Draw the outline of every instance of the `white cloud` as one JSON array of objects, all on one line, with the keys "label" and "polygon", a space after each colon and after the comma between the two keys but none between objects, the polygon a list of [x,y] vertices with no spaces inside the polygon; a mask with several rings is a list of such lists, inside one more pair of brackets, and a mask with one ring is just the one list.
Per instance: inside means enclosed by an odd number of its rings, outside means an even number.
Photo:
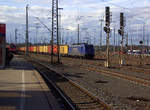
[{"label": "white cloud", "polygon": [[10,7],[11,6],[3,5],[5,6],[0,6],[0,10],[2,10],[0,12],[4,12],[9,13],[10,12],[17,11],[18,8],[14,6]]},{"label": "white cloud", "polygon": [[[82,18],[80,20],[81,26],[80,24],[81,28],[85,27],[92,30],[93,28],[91,27],[95,26],[96,29],[100,24],[99,19],[101,18],[100,17],[104,16],[105,10],[105,6],[110,6],[113,18],[113,21],[117,21],[116,23],[116,27],[119,28],[119,23],[120,11],[126,12],[125,13],[125,14],[127,21],[126,25],[127,29],[129,26],[127,25],[131,24],[134,28],[141,28],[141,25],[143,21],[147,23],[147,26],[149,22],[150,23],[149,17],[150,18],[149,12],[150,8],[150,1],[148,0],[98,0],[61,0],[60,3],[59,7],[63,7],[62,14],[62,26],[68,28],[73,31],[76,31],[77,26],[77,22],[76,20],[78,16]],[[10,5],[10,2],[8,2],[8,5],[0,5],[0,22],[5,22],[10,24],[12,23],[21,24],[25,24],[25,3],[28,3],[23,0],[14,0],[15,5],[14,6]],[[39,17],[43,22],[49,26],[51,26],[50,24],[50,20],[48,19],[51,15],[51,0],[29,0],[30,5],[29,6],[29,23],[33,24],[37,22],[35,18],[35,17]],[[24,5],[24,7],[19,5]]]},{"label": "white cloud", "polygon": [[68,26],[66,29],[68,29],[72,31],[78,30],[77,29],[77,27]]}]

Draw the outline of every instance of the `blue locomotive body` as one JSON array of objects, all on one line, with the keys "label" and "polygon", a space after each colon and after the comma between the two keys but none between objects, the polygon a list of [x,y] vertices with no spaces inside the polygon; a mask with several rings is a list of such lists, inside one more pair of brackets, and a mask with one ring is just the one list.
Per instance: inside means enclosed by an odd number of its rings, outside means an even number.
[{"label": "blue locomotive body", "polygon": [[93,58],[95,54],[93,45],[84,44],[81,44],[77,45],[73,45],[69,46],[69,48],[68,55],[71,56],[78,57],[89,58]]}]

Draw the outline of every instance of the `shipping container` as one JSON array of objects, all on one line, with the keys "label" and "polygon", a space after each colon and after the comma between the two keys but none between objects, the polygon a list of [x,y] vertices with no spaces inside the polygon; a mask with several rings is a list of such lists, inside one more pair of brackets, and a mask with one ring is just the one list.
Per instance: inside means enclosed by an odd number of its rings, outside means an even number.
[{"label": "shipping container", "polygon": [[47,54],[48,52],[48,46],[44,46],[44,53]]},{"label": "shipping container", "polygon": [[36,49],[37,50],[36,46],[33,46],[33,53],[36,53]]},{"label": "shipping container", "polygon": [[29,46],[28,49],[29,53],[31,49]]},{"label": "shipping container", "polygon": [[43,46],[39,46],[39,52],[42,53],[43,53]]},{"label": "shipping container", "polygon": [[60,48],[60,54],[63,55],[68,55],[68,45],[61,45]]},{"label": "shipping container", "polygon": [[53,52],[55,55],[58,54],[58,47],[59,46],[55,45],[53,47]]},{"label": "shipping container", "polygon": [[[57,45],[53,45],[53,54],[57,54],[57,53],[58,49],[57,51],[58,47]],[[48,47],[48,53],[51,54],[51,48],[52,48],[50,44]]]},{"label": "shipping container", "polygon": [[24,52],[25,52],[26,47],[25,49],[25,47],[21,47],[20,46],[19,51]]},{"label": "shipping container", "polygon": [[49,44],[48,49],[48,54],[51,54],[51,46]]},{"label": "shipping container", "polygon": [[30,52],[32,53],[34,48],[32,47],[34,46],[30,46]]},{"label": "shipping container", "polygon": [[37,46],[37,53],[40,53],[40,46]]}]

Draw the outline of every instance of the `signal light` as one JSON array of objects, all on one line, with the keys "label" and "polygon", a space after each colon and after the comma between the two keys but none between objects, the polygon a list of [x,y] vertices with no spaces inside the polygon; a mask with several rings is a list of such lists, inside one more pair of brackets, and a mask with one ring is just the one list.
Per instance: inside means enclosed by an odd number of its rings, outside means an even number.
[{"label": "signal light", "polygon": [[124,13],[120,13],[120,28],[121,30],[124,26]]},{"label": "signal light", "polygon": [[110,33],[110,28],[109,28],[105,26],[104,29],[104,30],[106,33]]},{"label": "signal light", "polygon": [[120,28],[118,31],[118,32],[121,36],[122,34],[122,32]]},{"label": "signal light", "polygon": [[104,27],[104,30],[107,34],[107,27]]},{"label": "signal light", "polygon": [[143,41],[139,41],[139,42],[142,46],[143,42]]},{"label": "signal light", "polygon": [[109,28],[110,24],[110,8],[108,7],[107,6],[105,10],[106,10],[105,14],[106,12],[106,19],[105,17],[106,21],[106,26],[108,26]]},{"label": "signal light", "polygon": [[118,32],[122,37],[124,34],[124,13],[120,13],[120,30],[119,28]]}]

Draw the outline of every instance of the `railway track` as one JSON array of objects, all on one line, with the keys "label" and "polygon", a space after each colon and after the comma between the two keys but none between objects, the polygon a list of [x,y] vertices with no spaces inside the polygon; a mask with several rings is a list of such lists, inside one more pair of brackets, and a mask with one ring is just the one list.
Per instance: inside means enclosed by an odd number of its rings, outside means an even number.
[{"label": "railway track", "polygon": [[145,74],[150,74],[150,69],[141,67],[137,68],[139,67],[130,66],[132,67],[125,66],[123,67],[121,67],[121,69],[126,70],[138,72],[141,72]]},{"label": "railway track", "polygon": [[[117,78],[118,78],[132,82],[136,84],[140,84],[141,85],[150,87],[150,80],[148,79],[137,77],[129,75],[122,74],[121,72],[115,72],[111,70],[104,68],[106,69],[95,66],[86,64],[81,64],[83,65],[77,65],[81,68],[80,69],[88,70],[87,71],[99,72],[101,74],[114,77]],[[70,63],[66,63],[66,61],[64,64],[69,66],[74,64],[73,63],[73,62],[70,61]]]},{"label": "railway track", "polygon": [[[100,60],[95,60],[97,59],[93,60],[83,59],[82,60],[78,58],[79,59],[73,58],[67,58],[67,57],[63,59],[63,62],[67,62],[65,61],[69,62],[67,61],[73,62],[73,63],[78,61],[78,63],[83,64],[85,64],[97,66],[102,66],[103,67],[104,66],[104,62],[105,60],[104,59]],[[122,67],[118,66],[113,66],[117,69],[124,70],[131,72],[135,72],[145,74],[150,74],[150,69],[142,67],[130,66],[120,66]],[[145,80],[147,80],[146,78]]]},{"label": "railway track", "polygon": [[[76,61],[78,63],[76,64],[75,64],[75,60],[73,59],[74,60],[69,59],[71,60],[63,60],[64,64],[69,66],[74,64],[77,66],[78,66],[82,69],[90,71],[95,71],[105,75],[110,76],[117,78],[118,78],[132,82],[138,84],[150,87],[150,80],[145,78],[143,78],[136,76],[125,74],[120,73],[122,72],[117,72],[112,70],[101,67],[97,67],[99,66],[93,64],[93,61],[91,65],[91,63],[87,63],[91,60],[86,61],[84,60],[81,61],[80,59],[75,59],[79,61]],[[142,72],[144,74],[150,74],[149,69],[143,69],[145,68],[140,69],[142,68],[139,69],[135,67],[133,67],[133,69],[137,69],[137,72]],[[120,67],[125,70],[129,70],[129,67],[125,68],[126,67]],[[143,72],[143,70],[146,70],[146,72]],[[130,70],[130,72],[134,72],[132,71]],[[135,73],[135,70],[134,71]]]},{"label": "railway track", "polygon": [[95,68],[91,68],[87,67],[89,68],[82,66],[81,67],[81,68],[92,71],[100,72],[102,74],[112,76],[118,78],[119,78],[130,81],[134,83],[146,86],[150,87],[150,81],[146,79],[142,78],[138,78],[133,76],[126,75],[119,73],[111,71],[104,70]]},{"label": "railway track", "polygon": [[70,110],[77,110],[75,109],[84,110],[114,110],[103,101],[79,85],[71,80],[72,79],[67,78],[63,75],[59,73],[57,73],[51,70],[49,67],[42,63],[39,63],[39,61],[31,60],[30,60],[38,70],[46,80],[52,84],[63,98],[69,107]]},{"label": "railway track", "polygon": [[[150,74],[150,69],[142,67],[130,66],[121,66],[123,67],[118,66],[114,66],[114,67],[122,70],[126,70],[130,72],[136,72],[146,74]],[[86,64],[98,66],[104,66],[104,61],[100,61],[100,62],[96,60],[95,62],[94,62],[90,60],[86,60],[88,61],[82,60],[84,61],[80,61]]]}]

